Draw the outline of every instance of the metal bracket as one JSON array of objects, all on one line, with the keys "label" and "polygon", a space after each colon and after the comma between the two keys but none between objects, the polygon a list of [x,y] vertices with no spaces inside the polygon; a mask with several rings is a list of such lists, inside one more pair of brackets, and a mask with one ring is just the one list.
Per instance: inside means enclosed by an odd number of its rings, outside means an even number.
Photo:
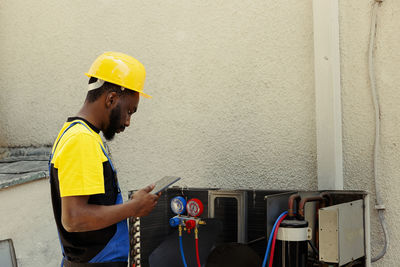
[{"label": "metal bracket", "polygon": [[208,209],[209,215],[208,213],[209,218],[215,218],[215,200],[218,198],[233,198],[237,200],[237,206],[238,216],[237,221],[238,225],[237,242],[240,243],[247,243],[247,192],[243,191],[242,192],[232,191],[223,191],[217,190],[219,191],[208,191]]}]

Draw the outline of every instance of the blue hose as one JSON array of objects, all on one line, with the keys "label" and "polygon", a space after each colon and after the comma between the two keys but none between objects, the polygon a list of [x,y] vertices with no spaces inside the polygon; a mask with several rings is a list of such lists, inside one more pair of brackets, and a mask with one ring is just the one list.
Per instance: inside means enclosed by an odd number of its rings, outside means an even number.
[{"label": "blue hose", "polygon": [[187,267],[187,265],[184,254],[182,242],[182,236],[179,236],[180,250],[183,263],[185,267]]},{"label": "blue hose", "polygon": [[263,267],[265,267],[267,262],[268,256],[270,252],[273,236],[278,222],[284,215],[288,213],[289,212],[285,211],[278,217],[274,224],[269,237],[267,248],[264,258],[264,260],[262,266]]}]

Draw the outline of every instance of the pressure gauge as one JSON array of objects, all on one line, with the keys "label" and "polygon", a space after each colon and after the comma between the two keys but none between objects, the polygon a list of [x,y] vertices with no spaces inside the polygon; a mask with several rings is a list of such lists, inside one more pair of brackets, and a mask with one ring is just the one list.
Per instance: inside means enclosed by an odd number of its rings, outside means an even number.
[{"label": "pressure gauge", "polygon": [[177,196],[172,199],[170,205],[172,212],[178,215],[182,214],[185,212],[186,208],[186,200],[181,196]]},{"label": "pressure gauge", "polygon": [[197,217],[201,215],[203,211],[203,206],[202,202],[199,199],[193,198],[188,201],[186,206],[188,214],[193,217]]}]

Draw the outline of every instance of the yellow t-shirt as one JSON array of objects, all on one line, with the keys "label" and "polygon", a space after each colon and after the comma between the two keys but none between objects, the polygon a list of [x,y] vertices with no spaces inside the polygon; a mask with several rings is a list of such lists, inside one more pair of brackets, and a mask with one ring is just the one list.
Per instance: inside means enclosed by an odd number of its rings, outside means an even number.
[{"label": "yellow t-shirt", "polygon": [[60,197],[70,196],[87,195],[101,194],[105,192],[103,170],[103,162],[109,161],[102,151],[104,145],[99,134],[91,129],[86,123],[81,120],[70,128],[63,134],[68,127],[77,120],[65,123],[58,136],[52,150],[53,155],[51,163],[54,164],[54,168],[58,171],[59,188],[60,192]]}]

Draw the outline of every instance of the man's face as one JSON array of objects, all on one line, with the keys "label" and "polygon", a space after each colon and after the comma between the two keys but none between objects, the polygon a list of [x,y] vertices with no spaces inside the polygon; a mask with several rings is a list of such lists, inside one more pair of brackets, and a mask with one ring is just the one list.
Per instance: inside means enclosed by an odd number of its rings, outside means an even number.
[{"label": "man's face", "polygon": [[125,127],[128,127],[130,124],[131,115],[137,111],[138,104],[139,100],[139,93],[134,94],[126,95],[119,97],[116,105],[111,111],[109,117],[109,123],[107,128],[103,132],[104,137],[109,141],[113,139],[116,133],[124,132]]}]

